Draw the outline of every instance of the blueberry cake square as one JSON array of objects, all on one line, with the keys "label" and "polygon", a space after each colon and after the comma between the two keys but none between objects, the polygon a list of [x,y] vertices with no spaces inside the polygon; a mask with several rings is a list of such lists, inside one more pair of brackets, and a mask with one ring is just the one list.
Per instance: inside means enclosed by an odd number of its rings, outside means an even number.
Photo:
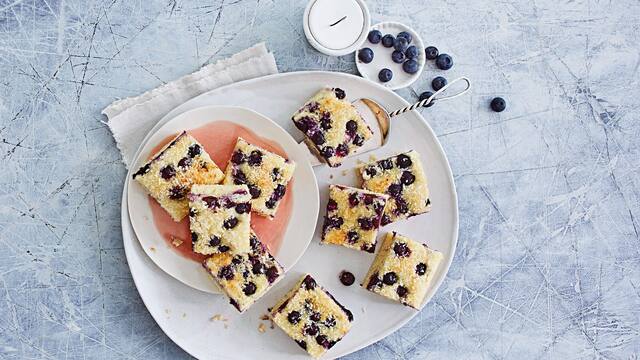
[{"label": "blueberry cake square", "polygon": [[428,212],[431,204],[429,197],[429,191],[426,177],[424,173],[419,154],[415,150],[381,160],[362,165],[359,169],[363,182],[363,188],[376,192],[388,194],[390,197],[384,212],[381,223],[383,226],[395,221]]},{"label": "blueberry cake square", "polygon": [[250,248],[250,227],[251,207],[249,190],[246,185],[194,185],[189,196],[189,217],[193,251],[200,254],[207,255],[229,252],[236,254],[248,252]]},{"label": "blueberry cake square", "polygon": [[323,243],[340,245],[373,253],[375,249],[377,232],[379,228],[381,219],[388,197],[387,195],[341,185],[330,185],[329,196],[322,237]]},{"label": "blueberry cake square", "polygon": [[179,222],[188,214],[189,209],[187,196],[193,184],[217,184],[223,180],[224,175],[199,143],[184,131],[158,152],[144,165],[133,174],[133,178],[141,184],[146,190],[171,216],[174,221]]},{"label": "blueberry cake square", "polygon": [[311,98],[293,115],[292,119],[296,127],[306,135],[306,144],[332,167],[338,167],[344,158],[352,154],[374,135],[372,131],[354,106],[349,102],[345,100],[346,95],[343,89],[337,88],[323,88]]},{"label": "blueberry cake square", "polygon": [[361,285],[370,291],[416,309],[420,308],[433,277],[443,257],[441,253],[430,249],[425,245],[391,231],[386,236],[382,243],[381,247]]},{"label": "blueberry cake square", "polygon": [[271,218],[275,217],[280,201],[284,197],[287,185],[293,175],[295,168],[295,163],[257,146],[251,144],[239,137],[225,172],[225,184],[246,184],[249,189],[253,211],[261,215]]},{"label": "blueberry cake square", "polygon": [[270,310],[273,321],[277,325],[302,348],[315,358],[319,357],[344,337],[350,329],[353,316],[351,312],[334,299],[332,295],[320,286],[311,276],[307,274],[301,278],[295,286],[281,299]]},{"label": "blueberry cake square", "polygon": [[266,293],[275,283],[283,277],[284,269],[269,252],[266,246],[260,242],[255,233],[251,232],[250,237],[250,244],[251,248],[248,253],[236,254],[228,252],[219,254],[215,254],[206,259],[203,264],[205,268],[218,283],[230,302],[238,311],[243,312]]}]

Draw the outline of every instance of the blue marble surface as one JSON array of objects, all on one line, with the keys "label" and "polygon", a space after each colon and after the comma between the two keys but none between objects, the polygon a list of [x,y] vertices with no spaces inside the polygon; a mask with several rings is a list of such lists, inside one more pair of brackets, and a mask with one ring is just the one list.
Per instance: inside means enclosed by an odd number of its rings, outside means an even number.
[{"label": "blue marble surface", "polygon": [[[452,164],[460,201],[460,239],[452,268],[436,296],[414,320],[388,338],[351,355],[349,359],[523,358],[575,359],[589,358],[636,359],[640,351],[640,78],[640,3],[636,0],[596,1],[515,0],[511,1],[470,1],[368,0],[374,21],[401,20],[421,33],[425,42],[453,55],[456,64],[445,76],[467,75],[475,82],[471,96],[421,110],[432,124]],[[274,53],[281,71],[326,69],[356,73],[352,55],[338,58],[324,56],[307,46],[302,29],[303,0],[142,1],[108,0],[0,0],[0,154],[3,171],[0,189],[0,357],[10,359],[114,359],[119,358],[168,359],[189,358],[156,325],[139,298],[125,260],[120,229],[120,198],[125,170],[100,110],[115,99],[140,93],[263,40]],[[427,88],[438,72],[431,65],[415,85],[398,93],[410,101]],[[488,111],[488,101],[497,94],[508,100],[508,110],[500,114]]]}]

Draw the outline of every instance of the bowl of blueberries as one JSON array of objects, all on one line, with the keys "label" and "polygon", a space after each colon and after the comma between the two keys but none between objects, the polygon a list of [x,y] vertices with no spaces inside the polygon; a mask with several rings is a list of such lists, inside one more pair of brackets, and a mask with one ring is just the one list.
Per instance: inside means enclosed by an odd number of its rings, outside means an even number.
[{"label": "bowl of blueberries", "polygon": [[396,22],[383,22],[372,26],[363,47],[356,52],[356,65],[361,76],[383,85],[392,90],[399,89],[410,85],[419,78],[426,62],[426,54],[422,40],[414,30],[403,24]]}]

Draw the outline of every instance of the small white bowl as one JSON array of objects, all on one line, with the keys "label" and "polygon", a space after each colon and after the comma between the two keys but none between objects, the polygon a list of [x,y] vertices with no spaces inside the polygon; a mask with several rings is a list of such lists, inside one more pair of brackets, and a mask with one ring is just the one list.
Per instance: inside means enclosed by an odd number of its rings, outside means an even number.
[{"label": "small white bowl", "polygon": [[[409,86],[419,78],[424,68],[426,60],[424,49],[424,44],[420,36],[411,28],[403,24],[396,22],[382,22],[371,27],[370,30],[379,30],[383,35],[390,34],[396,37],[398,33],[405,31],[412,35],[412,42],[408,45],[415,45],[418,49],[418,57],[417,59],[419,68],[417,72],[413,74],[406,73],[403,69],[401,64],[395,63],[391,58],[391,54],[395,50],[393,47],[385,48],[380,41],[378,44],[373,44],[367,40],[355,54],[355,60],[357,68],[361,76],[384,86],[392,90],[395,90]],[[360,49],[369,47],[374,51],[374,57],[371,63],[364,63],[358,59],[358,53]],[[388,83],[381,82],[378,78],[378,73],[384,68],[389,68],[393,73],[393,78]]]}]

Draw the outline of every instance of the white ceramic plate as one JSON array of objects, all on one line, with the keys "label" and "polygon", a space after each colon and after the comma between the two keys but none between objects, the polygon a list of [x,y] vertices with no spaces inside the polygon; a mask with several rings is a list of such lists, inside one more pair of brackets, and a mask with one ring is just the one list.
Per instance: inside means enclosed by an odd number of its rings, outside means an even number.
[{"label": "white ceramic plate", "polygon": [[[342,303],[353,312],[355,318],[351,332],[327,353],[325,358],[344,356],[381,339],[405,324],[416,315],[416,311],[369,292],[358,286],[373,259],[373,255],[329,245],[319,246],[321,222],[316,227],[316,233],[304,256],[273,289],[243,315],[239,315],[223,296],[210,294],[195,290],[174,279],[155,266],[141,247],[130,225],[127,207],[122,206],[123,240],[129,266],[140,295],[151,314],[166,334],[177,344],[193,356],[202,359],[309,359],[307,355],[278,328],[270,329],[268,322],[259,319],[275,303],[304,272],[310,273]],[[458,235],[458,218],[457,199],[451,171],[444,153],[435,135],[418,112],[409,112],[393,119],[390,141],[375,153],[379,158],[412,148],[421,154],[429,182],[433,207],[431,212],[384,227],[381,234],[394,230],[423,242],[444,254],[444,260],[427,295],[427,302],[432,297],[445,277],[454,254]],[[290,116],[304,101],[321,87],[327,85],[343,88],[350,99],[368,96],[391,110],[409,105],[401,97],[385,88],[359,77],[342,73],[320,72],[298,72],[280,74],[242,82],[211,91],[187,102],[170,112],[160,124],[188,110],[207,105],[229,105],[249,107],[271,118],[297,139],[301,139],[301,135],[291,123]],[[353,171],[357,158],[346,161],[341,168],[318,167],[314,169],[320,187],[321,207],[326,204],[328,183],[356,184]],[[339,282],[338,274],[344,268],[355,274],[358,283],[346,288]],[[221,314],[229,320],[225,322],[208,320],[216,314]],[[128,179],[123,192],[123,204],[127,204]],[[260,333],[257,326],[262,322],[266,325],[266,333]],[[360,156],[360,160],[368,160],[368,153]]]},{"label": "white ceramic plate", "polygon": [[[403,88],[409,86],[419,78],[425,66],[426,58],[424,51],[424,45],[420,36],[411,28],[403,24],[396,22],[383,22],[372,26],[370,30],[377,30],[381,31],[383,36],[386,34],[390,34],[396,37],[398,33],[405,31],[412,35],[412,42],[408,45],[415,45],[418,49],[418,60],[419,70],[413,74],[406,73],[403,69],[402,64],[393,62],[391,55],[395,49],[393,47],[387,48],[383,46],[381,42],[377,44],[373,44],[367,40],[362,44],[361,49],[367,47],[372,49],[374,53],[374,57],[371,63],[363,63],[358,58],[358,51],[355,52],[355,60],[358,71],[363,77],[380,84],[392,90]],[[393,71],[393,77],[391,81],[384,83],[379,80],[378,74],[383,68],[387,68]]]},{"label": "white ceramic plate", "polygon": [[[292,268],[305,251],[313,235],[319,210],[318,189],[314,174],[307,153],[288,133],[275,123],[261,114],[242,107],[205,106],[181,114],[173,118],[153,133],[138,153],[127,176],[131,177],[134,172],[143,165],[152,153],[152,149],[164,139],[185,130],[194,129],[220,120],[232,122],[251,130],[262,137],[277,143],[283,148],[289,158],[296,163],[292,186],[293,196],[293,207],[289,223],[297,226],[288,226],[284,235],[278,252],[273,254],[285,269]],[[219,289],[200,263],[181,256],[163,237],[154,223],[153,216],[147,193],[138,182],[134,181],[128,187],[129,218],[142,247],[150,258],[162,269],[175,278],[196,289],[212,293],[220,293]],[[218,164],[224,172],[226,164]]]}]

